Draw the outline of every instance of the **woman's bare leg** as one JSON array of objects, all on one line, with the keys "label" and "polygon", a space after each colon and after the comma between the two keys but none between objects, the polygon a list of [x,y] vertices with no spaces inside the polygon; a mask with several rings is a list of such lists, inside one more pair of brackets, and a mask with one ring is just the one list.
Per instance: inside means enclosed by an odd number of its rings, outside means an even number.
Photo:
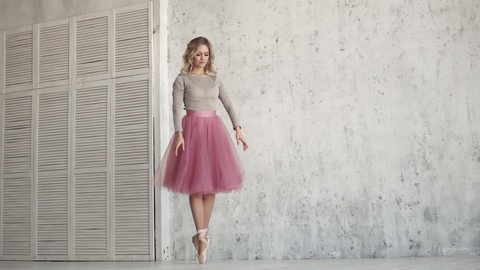
[{"label": "woman's bare leg", "polygon": [[[204,196],[198,195],[190,195],[189,199],[190,203],[191,210],[195,225],[197,231],[208,228],[210,219],[212,214],[214,204],[215,194],[209,194]],[[206,244],[199,240],[199,248],[198,252],[200,253],[206,248]]]},{"label": "woman's bare leg", "polygon": [[214,202],[215,198],[215,194],[208,194],[203,197],[204,213],[204,222],[205,228],[208,228],[210,220],[213,210]]},{"label": "woman's bare leg", "polygon": [[189,200],[193,218],[194,219],[194,223],[197,231],[206,228],[204,225],[204,206],[203,199],[201,195],[190,195]]}]

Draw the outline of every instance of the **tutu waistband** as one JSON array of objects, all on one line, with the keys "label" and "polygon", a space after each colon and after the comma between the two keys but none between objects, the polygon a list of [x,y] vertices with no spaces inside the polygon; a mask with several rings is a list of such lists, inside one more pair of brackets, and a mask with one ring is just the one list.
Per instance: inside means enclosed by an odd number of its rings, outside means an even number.
[{"label": "tutu waistband", "polygon": [[216,111],[209,111],[191,110],[186,110],[187,115],[197,117],[211,117],[216,116]]}]

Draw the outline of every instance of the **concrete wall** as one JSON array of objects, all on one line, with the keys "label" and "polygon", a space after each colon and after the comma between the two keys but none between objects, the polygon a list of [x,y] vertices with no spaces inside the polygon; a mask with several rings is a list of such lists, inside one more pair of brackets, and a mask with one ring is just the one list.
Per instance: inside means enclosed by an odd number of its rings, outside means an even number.
[{"label": "concrete wall", "polygon": [[[480,73],[480,3],[474,0],[410,1],[309,1],[305,0],[257,1],[212,0],[208,1],[169,1],[169,81],[173,81],[181,66],[181,57],[189,40],[200,35],[208,37],[215,46],[219,73],[230,92],[243,123],[243,129],[252,149],[241,154],[246,170],[246,184],[242,192],[218,197],[211,224],[213,243],[210,254],[212,259],[277,259],[469,255],[480,255]],[[189,242],[194,230],[187,197],[176,195],[171,198],[172,259],[194,259],[193,245]],[[228,125],[224,110],[220,112]]]}]

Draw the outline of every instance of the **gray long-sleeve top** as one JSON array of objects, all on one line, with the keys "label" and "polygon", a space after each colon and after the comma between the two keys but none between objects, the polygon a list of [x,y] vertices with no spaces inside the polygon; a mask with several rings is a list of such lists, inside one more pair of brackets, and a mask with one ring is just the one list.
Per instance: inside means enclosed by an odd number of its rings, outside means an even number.
[{"label": "gray long-sleeve top", "polygon": [[217,77],[206,75],[201,75],[179,74],[176,79],[173,85],[173,117],[175,132],[179,131],[183,131],[181,123],[181,113],[184,104],[186,110],[195,110],[214,111],[217,107],[217,99],[220,99],[229,116],[234,128],[240,125],[229,96],[223,85],[222,81]]}]

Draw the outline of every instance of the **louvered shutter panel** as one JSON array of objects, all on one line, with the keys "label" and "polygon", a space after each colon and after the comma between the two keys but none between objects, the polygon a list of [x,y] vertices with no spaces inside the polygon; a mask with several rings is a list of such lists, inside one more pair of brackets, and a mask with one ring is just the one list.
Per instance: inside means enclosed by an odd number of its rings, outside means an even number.
[{"label": "louvered shutter panel", "polygon": [[38,173],[37,186],[37,256],[51,256],[46,258],[66,259],[68,254],[68,93],[67,89],[61,89],[61,91],[48,92],[42,91],[39,93],[38,116],[38,135],[37,139],[38,155],[38,162],[37,169]]},{"label": "louvered shutter panel", "polygon": [[149,9],[145,7],[140,9],[130,10],[122,12],[116,12],[115,19],[115,76],[118,77],[124,75],[144,73],[148,72],[150,58],[149,21]]},{"label": "louvered shutter panel", "polygon": [[30,215],[31,169],[31,156],[32,106],[32,96],[15,97],[5,98],[4,102],[3,154],[2,158],[3,162],[2,189],[1,203],[2,207],[1,229],[2,241],[1,256],[30,256]]},{"label": "louvered shutter panel", "polygon": [[74,186],[75,192],[74,223],[75,231],[74,235],[75,241],[74,253],[77,259],[84,259],[88,256],[102,256],[106,259],[107,251],[107,181],[107,175],[106,171],[107,159],[108,85],[93,85],[75,89],[75,118],[74,122],[75,130],[75,167]]},{"label": "louvered shutter panel", "polygon": [[138,164],[147,165],[149,161],[149,147],[148,143],[149,139],[149,80],[140,80],[115,84],[115,166],[137,165]]},{"label": "louvered shutter panel", "polygon": [[115,84],[115,127],[114,144],[115,176],[114,180],[115,236],[115,252],[116,258],[125,258],[148,259],[152,249],[151,235],[152,227],[150,215],[151,209],[150,195],[149,158],[150,150],[149,129],[150,125],[149,118],[150,105],[149,92],[149,83],[148,78],[129,80]]},{"label": "louvered shutter panel", "polygon": [[75,169],[89,168],[96,167],[105,168],[107,160],[107,99],[108,85],[102,85],[76,89],[75,93]]},{"label": "louvered shutter panel", "polygon": [[[5,92],[4,72],[5,64],[4,60],[5,58],[5,54],[4,56],[5,50],[5,31],[0,31],[0,95],[3,95]],[[1,251],[1,247],[0,249]]]},{"label": "louvered shutter panel", "polygon": [[21,90],[32,89],[33,83],[33,32],[30,28],[29,30],[6,34],[5,47],[5,85],[6,93],[16,92]]},{"label": "louvered shutter panel", "polygon": [[2,209],[3,207],[2,220],[2,255],[6,256],[11,255],[23,255],[27,256],[30,255],[30,201],[31,179],[30,177],[23,176],[16,176],[4,175],[3,180]]},{"label": "louvered shutter panel", "polygon": [[[4,96],[2,93],[0,96],[0,259],[4,259],[5,257],[2,250],[3,243],[2,234],[3,230],[2,213],[4,211],[3,204],[3,193],[4,195],[3,188],[3,177],[4,179],[3,170],[3,160],[4,150],[3,152],[4,144],[4,109]],[[0,51],[1,51],[2,46],[0,43]],[[0,37],[0,42],[2,41],[1,36]],[[0,34],[2,34],[1,31]]]},{"label": "louvered shutter panel", "polygon": [[67,172],[68,166],[68,94],[67,89],[62,91],[47,93],[39,93],[39,100],[38,123],[38,172],[61,171]]},{"label": "louvered shutter panel", "polygon": [[69,24],[67,22],[56,25],[46,26],[39,26],[39,51],[38,55],[39,59],[38,63],[39,67],[38,71],[39,73],[39,86],[50,85],[54,82],[68,84],[69,74]]},{"label": "louvered shutter panel", "polygon": [[5,99],[4,129],[3,168],[3,174],[14,173],[22,173],[31,171],[31,137],[32,115],[32,100],[31,96],[22,96],[24,97],[8,98]]},{"label": "louvered shutter panel", "polygon": [[90,256],[101,257],[105,257],[107,253],[107,179],[106,172],[84,172],[75,174],[75,217],[74,228],[75,226],[74,236],[75,240],[74,251],[76,258],[83,259],[93,258]]},{"label": "louvered shutter panel", "polygon": [[75,29],[76,33],[75,44],[76,77],[79,78],[97,75],[109,75],[108,72],[108,16],[102,16],[100,17],[92,18],[76,21]]},{"label": "louvered shutter panel", "polygon": [[154,260],[153,217],[153,190],[151,186],[153,159],[151,74],[150,74],[152,43],[151,14],[152,2],[115,10],[79,16],[54,22],[47,22],[15,30],[0,31],[0,153],[0,259],[41,260]]},{"label": "louvered shutter panel", "polygon": [[38,176],[37,199],[37,255],[50,259],[66,259],[68,248],[68,177],[67,173],[60,173],[57,175],[53,174],[49,175],[42,174]]}]

